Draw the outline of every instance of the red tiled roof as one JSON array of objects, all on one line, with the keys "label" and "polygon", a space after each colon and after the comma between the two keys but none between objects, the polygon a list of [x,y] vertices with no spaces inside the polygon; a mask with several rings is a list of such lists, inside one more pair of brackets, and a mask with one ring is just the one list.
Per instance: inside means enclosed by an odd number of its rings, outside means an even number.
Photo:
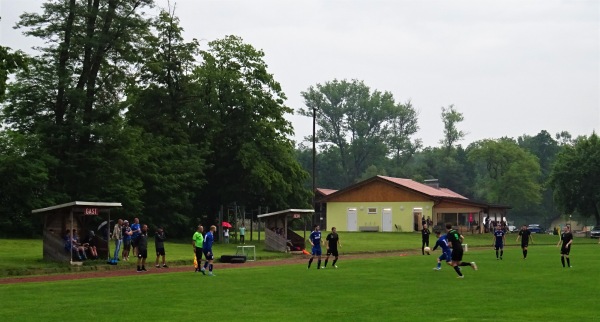
[{"label": "red tiled roof", "polygon": [[433,187],[414,181],[410,179],[389,177],[385,176],[378,176],[378,177],[390,182],[403,186],[415,191],[434,197],[442,197],[453,198],[468,199],[461,195],[446,188],[440,188],[440,189]]},{"label": "red tiled roof", "polygon": [[325,196],[333,193],[338,191],[339,190],[329,189],[321,188],[317,188],[316,190],[323,195],[325,195]]}]

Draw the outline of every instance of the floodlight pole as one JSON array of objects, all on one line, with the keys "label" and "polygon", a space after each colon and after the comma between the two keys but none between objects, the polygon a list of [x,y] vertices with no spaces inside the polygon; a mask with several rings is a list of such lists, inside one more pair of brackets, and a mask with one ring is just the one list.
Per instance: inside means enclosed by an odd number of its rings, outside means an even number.
[{"label": "floodlight pole", "polygon": [[312,222],[314,226],[316,211],[315,197],[316,191],[316,136],[315,138],[316,132],[316,109],[317,108],[313,107],[313,115],[312,142],[312,202],[313,210],[315,210],[315,212],[313,212],[313,217]]}]

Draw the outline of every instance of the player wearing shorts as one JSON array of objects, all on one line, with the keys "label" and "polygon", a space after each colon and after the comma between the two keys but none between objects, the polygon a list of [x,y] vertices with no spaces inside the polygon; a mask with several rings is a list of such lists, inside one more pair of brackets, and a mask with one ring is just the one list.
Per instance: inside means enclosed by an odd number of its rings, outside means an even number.
[{"label": "player wearing shorts", "polygon": [[141,232],[139,235],[137,239],[138,241],[137,245],[138,249],[137,254],[138,259],[137,264],[137,272],[147,271],[145,267],[145,264],[147,257],[148,235],[147,234],[148,227],[144,224],[141,228]]},{"label": "player wearing shorts", "polygon": [[523,259],[527,259],[529,241],[533,242],[533,238],[531,234],[531,231],[528,230],[526,225],[523,225],[518,235],[516,241],[518,242],[520,238],[521,240],[521,246],[523,255]]},{"label": "player wearing shorts", "polygon": [[435,234],[437,238],[437,240],[433,250],[434,251],[439,247],[441,248],[442,252],[442,254],[438,257],[437,262],[437,266],[433,269],[436,270],[441,270],[441,260],[445,260],[448,265],[452,266],[451,261],[451,259],[452,251],[448,245],[447,239],[447,235],[441,235],[441,231],[436,231]]},{"label": "player wearing shorts", "polygon": [[312,254],[309,260],[308,264],[308,268],[309,270],[315,256],[318,256],[318,264],[317,269],[320,269],[321,265],[321,257],[322,253],[321,248],[321,234],[319,225],[315,225],[310,235],[309,240],[312,246]]},{"label": "player wearing shorts", "polygon": [[446,224],[447,236],[448,243],[451,245],[452,249],[451,260],[452,258],[452,265],[454,269],[458,275],[458,278],[464,278],[459,266],[471,266],[474,270],[478,269],[475,262],[462,262],[463,254],[463,250],[462,246],[463,236],[456,230],[452,228],[452,224]]},{"label": "player wearing shorts", "polygon": [[156,268],[160,268],[159,261],[159,257],[163,256],[162,257],[162,267],[165,268],[169,268],[166,264],[165,253],[164,242],[166,238],[164,231],[162,228],[158,228],[155,237],[155,241],[156,257],[155,266]]},{"label": "player wearing shorts", "polygon": [[496,255],[497,260],[502,260],[503,252],[503,247],[505,243],[505,231],[503,230],[501,225],[496,225],[496,229],[493,233],[494,236],[493,241],[493,245],[495,249]]},{"label": "player wearing shorts", "polygon": [[213,273],[213,262],[214,256],[212,248],[214,241],[214,234],[216,231],[216,226],[212,225],[209,230],[204,237],[203,250],[206,261],[205,260],[203,274],[208,266],[208,276],[215,276]]},{"label": "player wearing shorts", "polygon": [[561,246],[561,260],[563,268],[565,267],[565,259],[566,257],[567,267],[571,268],[569,255],[571,246],[573,240],[573,236],[571,232],[571,229],[569,225],[565,225],[564,232],[561,234],[561,238],[556,247]]},{"label": "player wearing shorts", "polygon": [[341,245],[339,241],[339,237],[337,233],[336,227],[332,227],[332,232],[326,236],[327,255],[323,268],[326,268],[327,266],[330,255],[334,255],[334,261],[333,259],[332,265],[334,268],[338,268],[336,264],[338,260],[339,255],[338,252],[338,247],[342,248],[341,247]]}]

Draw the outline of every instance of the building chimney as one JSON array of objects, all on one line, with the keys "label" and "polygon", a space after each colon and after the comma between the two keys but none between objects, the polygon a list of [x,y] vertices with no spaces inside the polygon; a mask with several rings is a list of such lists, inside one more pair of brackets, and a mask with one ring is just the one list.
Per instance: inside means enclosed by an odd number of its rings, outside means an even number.
[{"label": "building chimney", "polygon": [[439,185],[439,180],[437,179],[426,179],[425,181],[424,179],[424,184],[431,187],[438,189],[440,188]]}]

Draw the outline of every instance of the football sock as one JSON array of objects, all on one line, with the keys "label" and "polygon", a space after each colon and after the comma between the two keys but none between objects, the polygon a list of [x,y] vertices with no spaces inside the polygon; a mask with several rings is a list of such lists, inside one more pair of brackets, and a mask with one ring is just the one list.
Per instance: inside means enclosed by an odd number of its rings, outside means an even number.
[{"label": "football sock", "polygon": [[500,253],[500,257],[504,256],[503,255],[503,250],[501,250]]},{"label": "football sock", "polygon": [[206,269],[208,267],[209,263],[210,262],[206,261],[203,267]]},{"label": "football sock", "polygon": [[499,258],[499,253],[497,249],[496,252],[496,258]]},{"label": "football sock", "polygon": [[570,262],[570,258],[568,257],[566,258],[567,262],[567,266],[570,267],[571,267]]},{"label": "football sock", "polygon": [[326,259],[324,265],[324,267],[326,267],[328,263],[328,259]]},{"label": "football sock", "polygon": [[320,269],[321,267],[321,260],[318,260],[318,267],[316,268]]},{"label": "football sock", "polygon": [[437,268],[441,268],[441,262],[438,262],[437,264]]},{"label": "football sock", "polygon": [[523,251],[524,258],[526,258],[528,253],[528,251],[526,250]]},{"label": "football sock", "polygon": [[565,261],[564,257],[561,257],[562,266],[565,267]]},{"label": "football sock", "polygon": [[[332,264],[334,267],[336,265],[337,259],[334,259],[333,263]],[[326,265],[325,264],[325,266],[326,266]]]},{"label": "football sock", "polygon": [[139,272],[141,269],[141,268],[138,264],[137,269]]},{"label": "football sock", "polygon": [[461,272],[459,267],[458,266],[454,266],[454,270],[457,272],[458,276],[463,276]]},{"label": "football sock", "polygon": [[213,268],[213,264],[209,264],[209,271],[212,272]]},{"label": "football sock", "polygon": [[310,268],[311,264],[312,264],[313,258],[310,258],[308,264],[308,268]]},{"label": "football sock", "polygon": [[471,266],[471,264],[467,262],[462,262],[458,265],[461,266]]}]

